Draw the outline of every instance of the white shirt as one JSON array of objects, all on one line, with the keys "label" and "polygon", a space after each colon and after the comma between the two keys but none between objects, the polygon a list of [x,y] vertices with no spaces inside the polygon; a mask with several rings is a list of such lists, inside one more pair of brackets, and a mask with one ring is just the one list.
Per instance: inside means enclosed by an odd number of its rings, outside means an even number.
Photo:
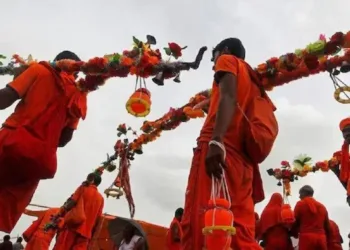
[{"label": "white shirt", "polygon": [[23,250],[24,248],[22,244],[17,242],[13,244],[13,250]]},{"label": "white shirt", "polygon": [[120,244],[119,250],[133,250],[136,244],[141,237],[140,236],[134,235],[131,240],[128,244],[124,242],[124,241],[123,239],[121,246]]}]

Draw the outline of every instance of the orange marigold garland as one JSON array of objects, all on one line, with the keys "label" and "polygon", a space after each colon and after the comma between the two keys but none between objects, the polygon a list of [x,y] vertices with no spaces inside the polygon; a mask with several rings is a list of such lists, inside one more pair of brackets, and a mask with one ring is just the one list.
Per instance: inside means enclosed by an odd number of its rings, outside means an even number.
[{"label": "orange marigold garland", "polygon": [[[129,75],[134,75],[145,78],[162,74],[162,79],[169,79],[175,77],[174,81],[178,81],[177,77],[181,71],[193,69],[197,69],[207,48],[203,47],[200,49],[194,62],[186,62],[163,60],[161,52],[157,49],[152,49],[151,46],[156,44],[156,39],[149,34],[145,43],[133,37],[134,44],[132,49],[123,51],[121,54],[117,53],[106,55],[103,57],[95,57],[86,62],[78,62],[71,60],[62,60],[50,63],[51,65],[69,73],[80,72],[84,73],[86,77],[76,82],[80,90],[88,92],[96,90],[100,86],[104,84],[106,80],[112,77],[126,77]],[[16,65],[28,67],[30,60],[24,60],[15,54],[12,61],[6,66],[0,66],[0,75],[14,75],[17,70]],[[169,47],[165,52],[177,59],[182,55],[182,48],[175,43],[169,43]],[[155,80],[154,82],[160,86],[164,83]],[[0,60],[6,58],[1,55]]]}]

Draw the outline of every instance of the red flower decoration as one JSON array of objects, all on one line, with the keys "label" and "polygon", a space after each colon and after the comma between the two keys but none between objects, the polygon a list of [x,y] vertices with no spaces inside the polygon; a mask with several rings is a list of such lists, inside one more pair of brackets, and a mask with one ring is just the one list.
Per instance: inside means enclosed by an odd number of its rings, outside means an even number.
[{"label": "red flower decoration", "polygon": [[289,179],[290,178],[292,174],[291,171],[287,170],[282,170],[282,174],[283,178]]},{"label": "red flower decoration", "polygon": [[168,43],[169,48],[174,57],[177,58],[182,56],[182,48],[176,43]]},{"label": "red flower decoration", "polygon": [[78,84],[82,89],[84,91],[93,91],[97,90],[99,86],[102,86],[109,77],[104,75],[86,75],[85,79],[79,79]]},{"label": "red flower decoration", "polygon": [[289,164],[289,162],[287,161],[282,161],[281,164],[283,166],[288,166]]},{"label": "red flower decoration", "polygon": [[325,54],[330,55],[335,54],[338,50],[339,49],[338,45],[334,42],[329,42],[327,43],[326,43],[324,51],[325,49]]},{"label": "red flower decoration", "polygon": [[316,56],[311,55],[307,55],[304,60],[305,64],[309,70],[312,70],[317,69],[317,68],[319,65],[318,57]]},{"label": "red flower decoration", "polygon": [[334,34],[330,39],[330,43],[334,43],[337,46],[341,46],[343,44],[344,40],[344,34],[342,32],[338,32]]}]

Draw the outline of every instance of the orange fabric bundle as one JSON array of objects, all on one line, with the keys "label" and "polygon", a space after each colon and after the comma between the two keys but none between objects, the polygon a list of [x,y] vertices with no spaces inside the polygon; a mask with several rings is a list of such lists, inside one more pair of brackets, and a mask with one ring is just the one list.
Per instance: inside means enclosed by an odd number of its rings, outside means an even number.
[{"label": "orange fabric bundle", "polygon": [[339,127],[342,132],[343,131],[345,127],[350,126],[350,117],[344,119],[340,122]]}]

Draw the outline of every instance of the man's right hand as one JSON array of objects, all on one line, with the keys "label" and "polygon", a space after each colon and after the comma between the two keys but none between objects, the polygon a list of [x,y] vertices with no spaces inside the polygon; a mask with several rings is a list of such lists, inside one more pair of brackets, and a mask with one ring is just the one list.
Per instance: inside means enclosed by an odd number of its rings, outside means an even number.
[{"label": "man's right hand", "polygon": [[343,137],[345,141],[349,144],[350,144],[350,125],[346,126],[342,131]]}]

